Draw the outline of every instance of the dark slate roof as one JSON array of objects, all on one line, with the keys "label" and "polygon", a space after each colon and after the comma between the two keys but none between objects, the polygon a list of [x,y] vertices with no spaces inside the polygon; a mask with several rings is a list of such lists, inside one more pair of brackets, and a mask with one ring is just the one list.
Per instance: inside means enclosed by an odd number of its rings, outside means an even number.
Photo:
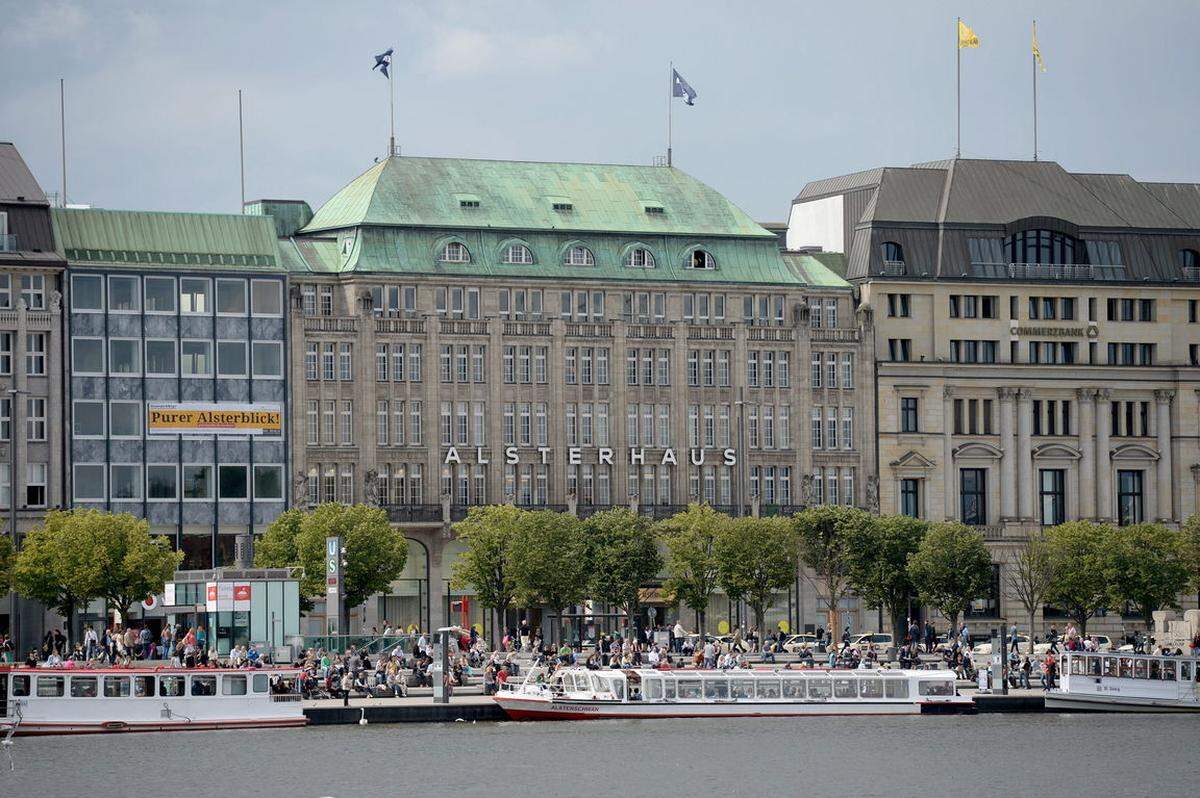
[{"label": "dark slate roof", "polygon": [[0,142],[0,202],[9,203],[23,203],[48,205],[47,197],[39,185],[14,145],[7,142]]}]

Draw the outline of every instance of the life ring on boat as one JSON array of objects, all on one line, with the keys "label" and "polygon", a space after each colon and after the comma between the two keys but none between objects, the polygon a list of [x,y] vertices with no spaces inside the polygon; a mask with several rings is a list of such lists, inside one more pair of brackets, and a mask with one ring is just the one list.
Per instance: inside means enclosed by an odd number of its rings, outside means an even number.
[{"label": "life ring on boat", "polygon": [[124,721],[107,721],[100,724],[101,728],[105,731],[124,731],[129,728],[129,724]]}]

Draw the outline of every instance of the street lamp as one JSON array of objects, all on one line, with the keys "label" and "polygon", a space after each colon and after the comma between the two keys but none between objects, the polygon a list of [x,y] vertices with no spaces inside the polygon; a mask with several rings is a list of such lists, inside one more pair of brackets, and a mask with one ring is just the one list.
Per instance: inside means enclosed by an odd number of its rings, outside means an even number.
[{"label": "street lamp", "polygon": [[[9,529],[14,555],[20,551],[20,540],[17,530],[16,478],[18,459],[17,451],[18,447],[16,433],[19,416],[18,409],[18,396],[30,393],[27,390],[11,387],[7,391],[10,397],[9,432],[9,504],[10,508]],[[18,616],[18,603],[15,589],[9,589],[9,621],[15,662],[19,661],[21,640],[20,633],[20,620]]]}]

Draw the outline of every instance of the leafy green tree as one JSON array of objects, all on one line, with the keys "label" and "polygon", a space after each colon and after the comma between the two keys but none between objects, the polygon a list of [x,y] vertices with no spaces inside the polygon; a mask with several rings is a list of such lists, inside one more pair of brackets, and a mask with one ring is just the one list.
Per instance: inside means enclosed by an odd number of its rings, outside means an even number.
[{"label": "leafy green tree", "polygon": [[856,525],[850,530],[847,554],[847,573],[849,583],[867,607],[886,610],[896,640],[901,640],[907,631],[904,622],[910,599],[916,592],[907,568],[909,556],[917,552],[928,528],[927,522],[907,516],[893,515],[877,517],[869,525]]},{"label": "leafy green tree", "polygon": [[589,588],[592,598],[605,602],[623,611],[631,625],[635,625],[638,618],[643,586],[658,576],[663,564],[658,548],[658,540],[652,524],[648,519],[625,508],[621,507],[592,515],[582,523],[589,548],[589,559],[592,569]]},{"label": "leafy green tree", "polygon": [[873,524],[873,516],[864,510],[845,505],[819,505],[806,508],[792,517],[799,537],[800,558],[816,575],[820,581],[817,585],[818,595],[827,602],[830,633],[836,636],[839,625],[839,603],[850,592],[849,567],[849,552],[851,540]]},{"label": "leafy green tree", "polygon": [[581,521],[572,515],[550,511],[526,512],[511,541],[512,572],[518,599],[528,605],[543,604],[559,619],[555,627],[561,631],[561,614],[567,608],[580,603],[586,598],[589,572],[588,548]]},{"label": "leafy green tree", "polygon": [[454,525],[453,531],[466,548],[452,566],[452,585],[457,588],[472,587],[481,605],[490,609],[500,620],[492,625],[493,643],[496,628],[503,625],[504,615],[516,597],[518,587],[512,569],[512,542],[522,523],[526,512],[511,505],[488,505],[469,508],[467,517]]},{"label": "leafy green tree", "polygon": [[908,572],[922,602],[939,610],[950,622],[952,629],[957,627],[959,615],[967,609],[973,600],[987,597],[991,585],[992,563],[981,534],[956,521],[932,524],[917,551],[908,558]]},{"label": "leafy green tree", "polygon": [[718,585],[719,565],[716,555],[716,542],[722,530],[731,520],[727,515],[717,512],[707,505],[691,504],[686,510],[658,523],[658,533],[665,543],[667,578],[663,585],[668,596],[693,610],[699,618],[699,632],[703,633],[707,606]]},{"label": "leafy green tree", "polygon": [[1020,545],[1005,571],[1009,593],[1019,601],[1027,614],[1029,634],[1029,654],[1033,653],[1035,621],[1038,609],[1045,605],[1054,579],[1054,570],[1050,549],[1044,532],[1038,531],[1029,534],[1025,542]]},{"label": "leafy green tree", "polygon": [[340,535],[344,551],[342,571],[344,605],[340,628],[347,630],[349,609],[363,603],[372,595],[386,591],[403,570],[408,557],[408,544],[402,533],[390,524],[384,511],[376,507],[325,503],[310,511],[292,510],[282,513],[271,525],[256,546],[255,563],[260,567],[302,567],[303,573],[300,584],[301,593],[310,601],[326,594],[325,538]]},{"label": "leafy green tree", "polygon": [[1045,540],[1054,578],[1046,596],[1047,601],[1063,610],[1078,626],[1081,634],[1086,634],[1087,622],[1097,612],[1107,606],[1110,599],[1105,573],[1105,543],[1113,533],[1113,526],[1086,521],[1071,521],[1045,530]]},{"label": "leafy green tree", "polygon": [[12,584],[12,570],[14,563],[14,552],[12,542],[10,536],[0,536],[0,592],[5,592],[9,590]]},{"label": "leafy green tree", "polygon": [[113,514],[91,509],[49,512],[42,525],[29,532],[13,567],[13,584],[21,595],[41,602],[54,609],[69,620],[72,638],[78,640],[75,611],[92,599],[103,598],[127,620],[131,607],[149,594],[161,592],[182,560],[183,552],[174,552],[167,538],[149,535],[148,523],[129,514]]},{"label": "leafy green tree", "polygon": [[1186,522],[1183,527],[1187,542],[1187,560],[1192,575],[1193,587],[1200,592],[1200,515],[1193,515]]},{"label": "leafy green tree", "polygon": [[745,601],[753,613],[755,625],[761,639],[766,633],[764,626],[765,611],[776,593],[787,588],[796,576],[799,554],[796,529],[790,519],[782,517],[759,518],[742,517],[723,525],[716,539],[715,555],[718,566],[718,580],[722,588],[731,599]]},{"label": "leafy green tree", "polygon": [[1179,608],[1177,599],[1193,579],[1188,560],[1188,538],[1184,532],[1170,529],[1160,524],[1144,523],[1111,529],[1103,548],[1103,573],[1109,589],[1109,606],[1121,606],[1127,602],[1135,607],[1149,630],[1153,628],[1153,612],[1164,607]]}]

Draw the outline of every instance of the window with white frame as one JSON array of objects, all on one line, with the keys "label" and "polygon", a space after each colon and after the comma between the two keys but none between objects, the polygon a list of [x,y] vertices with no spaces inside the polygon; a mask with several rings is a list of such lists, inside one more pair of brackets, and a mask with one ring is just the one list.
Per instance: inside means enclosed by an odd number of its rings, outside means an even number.
[{"label": "window with white frame", "polygon": [[247,372],[247,349],[245,341],[218,341],[216,345],[217,359],[217,375],[223,377],[245,377]]},{"label": "window with white frame", "polygon": [[177,306],[177,291],[175,278],[162,276],[146,276],[143,281],[144,301],[145,311],[150,314],[175,314]]},{"label": "window with white frame", "polygon": [[716,260],[710,253],[702,249],[694,249],[690,255],[686,267],[693,269],[712,270],[716,268]]},{"label": "window with white frame", "polygon": [[652,253],[648,249],[642,248],[632,248],[627,254],[624,263],[625,267],[636,268],[655,268],[655,259]]},{"label": "window with white frame", "polygon": [[218,466],[218,495],[221,500],[245,500],[249,498],[249,486],[246,465],[234,464],[223,464]]},{"label": "window with white frame", "polygon": [[72,422],[73,438],[95,438],[99,439],[105,437],[105,405],[103,401],[87,400],[75,400],[73,405]]},{"label": "window with white frame", "polygon": [[173,339],[148,339],[145,343],[145,372],[147,376],[177,376],[177,342]]},{"label": "window with white frame", "polygon": [[312,284],[305,284],[301,286],[301,311],[304,316],[316,316],[317,307],[316,286]]},{"label": "window with white frame", "polygon": [[111,401],[109,408],[109,436],[113,438],[121,438],[132,439],[141,437],[142,429],[142,415],[143,407],[141,401]]},{"label": "window with white frame", "polygon": [[210,280],[201,278],[180,278],[180,308],[182,313],[188,315],[208,315],[211,311],[210,290],[211,292]]},{"label": "window with white frame", "polygon": [[247,308],[247,284],[245,279],[237,279],[217,278],[216,283],[216,307],[217,315],[224,316],[245,316]]},{"label": "window with white frame", "polygon": [[282,284],[279,280],[264,280],[260,279],[250,281],[251,299],[251,314],[258,317],[278,317],[283,315]]},{"label": "window with white frame", "polygon": [[27,442],[38,442],[46,440],[47,423],[46,416],[46,398],[30,397],[26,399],[26,428]]},{"label": "window with white frame", "polygon": [[[73,375],[87,375],[104,376],[104,342],[102,338],[87,338],[77,337],[72,339],[72,356],[71,371]],[[8,370],[11,374],[11,361]]]},{"label": "window with white frame", "polygon": [[176,500],[178,496],[178,466],[174,464],[147,464],[146,469],[146,498],[151,501],[163,501]]},{"label": "window with white frame", "polygon": [[140,341],[133,339],[109,339],[109,374],[120,375],[135,375],[141,373]]},{"label": "window with white frame", "polygon": [[284,499],[283,470],[283,465],[254,465],[253,495],[256,500],[271,501],[280,501]]},{"label": "window with white frame", "polygon": [[47,503],[47,463],[27,463],[26,468],[25,506],[32,508],[38,508],[45,507]]},{"label": "window with white frame", "polygon": [[442,262],[451,263],[470,263],[470,254],[466,246],[459,242],[452,241],[446,243],[443,247],[438,259]]},{"label": "window with white frame", "polygon": [[46,306],[45,299],[45,279],[44,275],[26,274],[21,276],[21,297],[28,310],[44,310]]},{"label": "window with white frame", "polygon": [[532,253],[529,248],[521,244],[516,243],[506,246],[502,256],[502,263],[507,264],[519,265],[534,264],[534,259]]},{"label": "window with white frame", "polygon": [[136,501],[142,499],[142,466],[135,464],[111,464],[110,471],[109,496],[113,500],[123,500]]},{"label": "window with white frame", "polygon": [[208,377],[212,375],[212,342],[200,340],[185,340],[180,342],[180,369],[182,376],[193,377]]},{"label": "window with white frame", "polygon": [[[99,464],[75,463],[72,469],[73,496],[76,501],[103,501],[106,497],[105,465]],[[7,487],[7,465],[4,465],[4,487],[0,494],[0,504],[7,505]]]},{"label": "window with white frame", "polygon": [[46,372],[46,355],[47,335],[43,333],[26,333],[26,373],[30,376],[44,376]]},{"label": "window with white frame", "polygon": [[139,279],[135,276],[119,275],[108,275],[108,311],[114,313],[135,313],[141,310]]},{"label": "window with white frame", "polygon": [[283,378],[283,344],[279,341],[254,341],[252,345],[252,376],[256,378]]},{"label": "window with white frame", "polygon": [[184,500],[211,500],[213,496],[213,465],[185,464],[182,469],[182,492]]},{"label": "window with white frame", "polygon": [[11,276],[6,274],[0,275],[0,309],[9,309],[12,307]]},{"label": "window with white frame", "polygon": [[[73,275],[71,279],[71,307],[73,311],[82,312],[103,312],[103,278],[99,275]],[[8,276],[0,276],[0,307],[11,307]]]},{"label": "window with white frame", "polygon": [[595,266],[595,261],[594,256],[591,250],[585,246],[579,245],[568,247],[564,254],[564,264],[570,266]]}]

